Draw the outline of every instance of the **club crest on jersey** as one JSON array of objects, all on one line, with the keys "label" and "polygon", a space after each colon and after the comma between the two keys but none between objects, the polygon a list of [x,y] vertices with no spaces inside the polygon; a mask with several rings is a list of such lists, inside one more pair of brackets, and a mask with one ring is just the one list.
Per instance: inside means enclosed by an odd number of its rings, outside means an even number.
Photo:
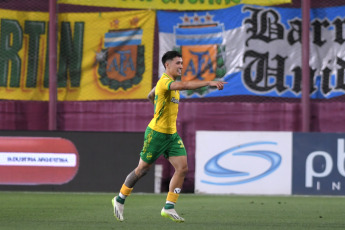
[{"label": "club crest on jersey", "polygon": [[149,153],[147,153],[146,157],[149,161],[152,157],[152,153],[150,151]]},{"label": "club crest on jersey", "polygon": [[[102,47],[99,52],[96,53],[96,69],[98,67],[97,71],[100,77],[99,77],[98,81],[102,87],[107,89],[112,92],[116,91],[120,89],[127,90],[131,89],[134,85],[138,85],[142,80],[142,76],[145,70],[144,53],[144,46],[141,44],[142,40],[143,30],[139,28],[120,29],[116,29],[116,23],[110,26],[115,28],[108,31],[104,36],[104,42],[102,42]],[[136,17],[132,21],[138,20]]]},{"label": "club crest on jersey", "polygon": [[174,97],[172,97],[171,99],[171,103],[172,102],[176,104],[179,104],[179,100]]},{"label": "club crest on jersey", "polygon": [[[206,14],[200,15],[196,13],[193,14],[187,13],[181,18],[182,22],[174,27],[174,34],[176,43],[174,49],[180,52],[183,57],[183,70],[181,78],[181,81],[190,81],[195,80],[206,81],[210,81],[223,78],[226,74],[225,63],[225,47],[223,44],[223,38],[224,26],[223,24],[213,20],[214,15],[209,14],[207,11]],[[203,87],[196,90],[189,90],[183,91],[180,93],[186,97],[190,97],[194,94],[202,96],[211,91],[208,87]]]}]

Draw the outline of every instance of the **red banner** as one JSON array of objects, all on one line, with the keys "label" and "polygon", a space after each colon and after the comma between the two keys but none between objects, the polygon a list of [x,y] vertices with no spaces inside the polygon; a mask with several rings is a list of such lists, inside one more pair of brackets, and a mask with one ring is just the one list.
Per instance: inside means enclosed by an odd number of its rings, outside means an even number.
[{"label": "red banner", "polygon": [[0,184],[32,185],[49,184],[63,184],[67,183],[73,179],[77,173],[79,166],[79,156],[75,145],[70,141],[66,139],[60,138],[28,137],[0,137]]}]

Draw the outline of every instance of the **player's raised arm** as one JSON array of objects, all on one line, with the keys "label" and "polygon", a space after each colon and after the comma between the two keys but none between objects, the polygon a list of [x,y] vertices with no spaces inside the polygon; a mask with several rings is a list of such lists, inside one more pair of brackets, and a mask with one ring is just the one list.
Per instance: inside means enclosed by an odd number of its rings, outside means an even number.
[{"label": "player's raised arm", "polygon": [[155,92],[155,88],[157,87],[154,87],[149,93],[147,97],[148,100],[153,104],[154,104]]},{"label": "player's raised arm", "polygon": [[180,81],[178,82],[176,81],[170,84],[170,90],[191,90],[200,88],[206,86],[217,87],[218,90],[222,90],[224,88],[224,84],[227,84],[227,82],[217,81],[190,81],[184,82]]}]

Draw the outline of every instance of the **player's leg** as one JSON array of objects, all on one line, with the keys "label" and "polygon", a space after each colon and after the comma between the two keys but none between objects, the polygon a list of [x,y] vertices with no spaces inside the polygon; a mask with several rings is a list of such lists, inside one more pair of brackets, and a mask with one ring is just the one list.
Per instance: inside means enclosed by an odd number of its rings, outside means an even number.
[{"label": "player's leg", "polygon": [[177,214],[175,210],[175,205],[178,199],[184,180],[186,175],[188,171],[187,156],[183,155],[184,156],[173,156],[168,158],[169,162],[172,164],[175,170],[174,174],[170,182],[168,195],[167,196],[166,203],[164,207],[161,212],[161,216],[167,217],[176,222],[184,222],[184,219]]},{"label": "player's leg", "polygon": [[124,208],[124,204],[126,197],[128,197],[131,193],[136,182],[145,175],[146,175],[149,170],[151,166],[151,164],[147,163],[141,159],[140,158],[138,166],[130,173],[129,173],[124,182],[119,193],[119,195],[113,198],[112,202],[114,210],[114,216],[115,216],[117,220],[122,221],[124,220],[123,214]]},{"label": "player's leg", "polygon": [[130,173],[129,173],[124,182],[124,184],[123,184],[119,194],[119,200],[122,204],[128,195],[129,196],[134,186],[140,178],[141,178],[145,175],[146,175],[149,170],[151,166],[152,165],[146,162],[141,159],[139,159],[139,162],[137,167]]},{"label": "player's leg", "polygon": [[119,221],[123,221],[123,212],[124,204],[126,197],[130,195],[136,182],[148,172],[151,166],[159,156],[160,150],[160,146],[162,145],[162,141],[158,140],[159,136],[155,131],[147,127],[145,132],[144,143],[143,148],[140,154],[140,159],[138,165],[132,172],[128,174],[121,188],[119,195],[115,197],[112,201],[114,209],[114,215]]},{"label": "player's leg", "polygon": [[173,156],[168,158],[169,161],[172,165],[174,167],[175,171],[169,185],[169,192],[175,193],[179,194],[179,192],[181,189],[186,175],[188,171],[187,156]]}]

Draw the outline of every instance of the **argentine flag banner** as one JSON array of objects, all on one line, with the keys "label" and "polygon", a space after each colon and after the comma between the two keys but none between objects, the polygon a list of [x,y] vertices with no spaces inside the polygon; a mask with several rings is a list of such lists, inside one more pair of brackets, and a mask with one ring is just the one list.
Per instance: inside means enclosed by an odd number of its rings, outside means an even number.
[{"label": "argentine flag banner", "polygon": [[[227,9],[187,12],[175,12],[157,11],[159,31],[159,56],[161,57],[168,50],[178,50],[183,55],[183,69],[180,81],[208,81],[215,80],[229,82],[222,91],[207,87],[196,90],[181,91],[181,98],[197,98],[248,95],[253,96],[295,98],[300,98],[302,89],[301,47],[302,29],[302,20],[301,9],[247,5],[241,4]],[[311,9],[310,48],[310,97],[316,99],[328,99],[343,95],[345,91],[345,48],[343,44],[345,40],[345,5],[336,7],[320,8]],[[164,67],[160,63],[159,68],[159,76],[164,72]]]}]

